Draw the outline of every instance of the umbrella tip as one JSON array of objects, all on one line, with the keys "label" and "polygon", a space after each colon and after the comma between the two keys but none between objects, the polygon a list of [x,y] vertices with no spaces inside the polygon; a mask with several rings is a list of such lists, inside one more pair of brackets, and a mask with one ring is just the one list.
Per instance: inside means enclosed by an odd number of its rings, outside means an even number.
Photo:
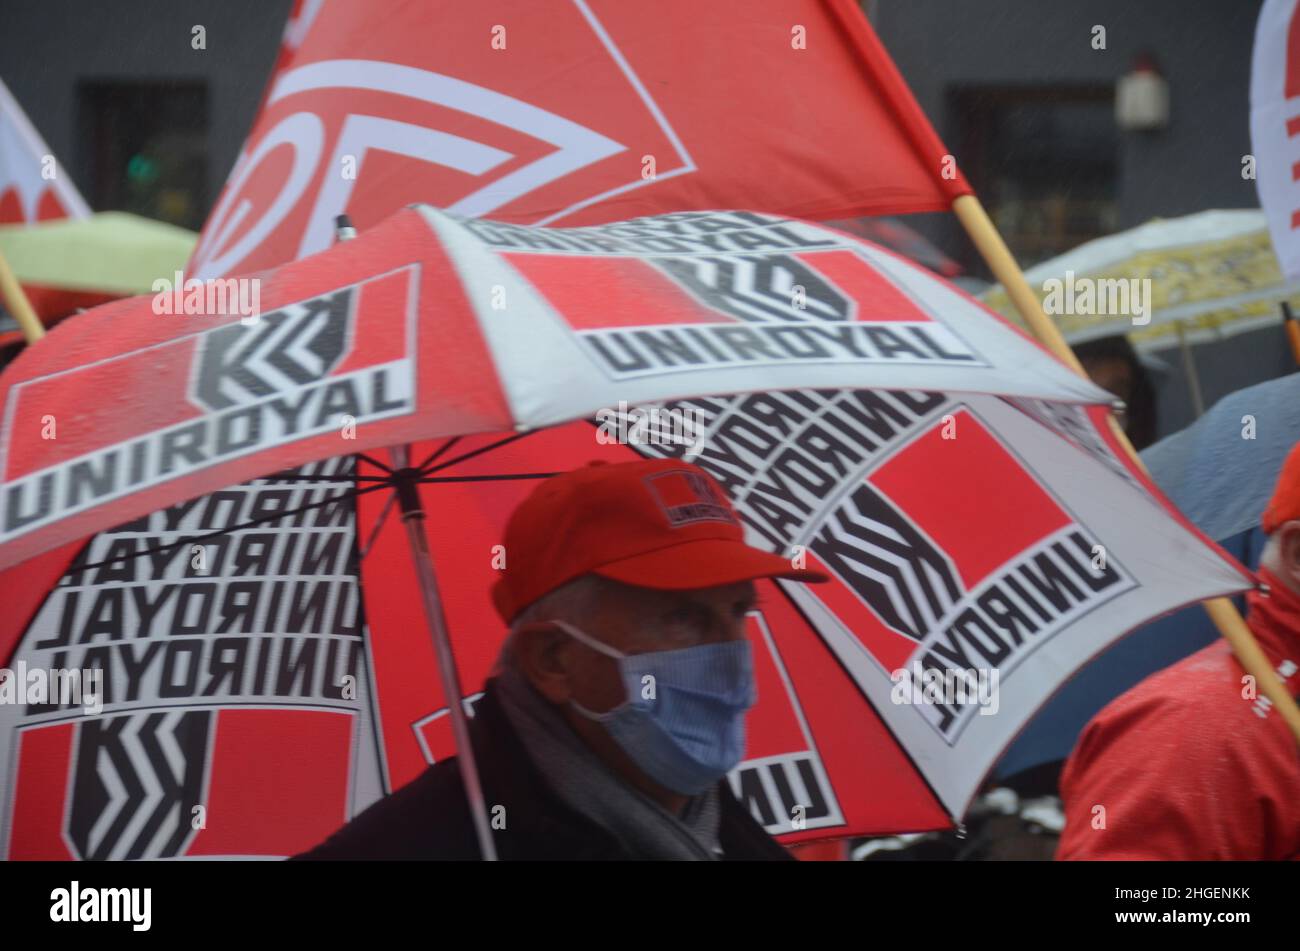
[{"label": "umbrella tip", "polygon": [[340,214],[335,217],[336,242],[346,241],[356,237],[357,232],[348,215],[344,214]]}]

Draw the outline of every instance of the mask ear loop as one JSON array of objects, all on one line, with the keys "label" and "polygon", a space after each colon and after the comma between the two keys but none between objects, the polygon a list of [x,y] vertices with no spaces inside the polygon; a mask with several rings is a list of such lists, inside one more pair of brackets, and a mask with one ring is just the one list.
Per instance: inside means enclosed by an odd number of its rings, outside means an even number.
[{"label": "mask ear loop", "polygon": [[587,646],[616,660],[622,660],[626,655],[607,645],[596,640],[583,632],[575,626],[565,621],[558,619],[552,619],[547,622],[553,624],[574,638]]},{"label": "mask ear loop", "polygon": [[[618,661],[622,660],[626,655],[607,645],[595,640],[570,623],[559,619],[550,619],[549,623],[553,624],[570,636],[594,650]],[[568,702],[571,707],[586,718],[599,723],[603,723],[609,720],[630,701],[627,701],[603,713],[590,710],[572,698]]]}]

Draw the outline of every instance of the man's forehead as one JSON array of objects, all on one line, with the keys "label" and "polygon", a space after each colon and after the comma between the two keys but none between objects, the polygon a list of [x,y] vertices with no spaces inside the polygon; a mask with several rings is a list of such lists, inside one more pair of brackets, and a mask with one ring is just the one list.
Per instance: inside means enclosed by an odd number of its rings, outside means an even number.
[{"label": "man's forehead", "polygon": [[622,593],[626,601],[638,600],[642,603],[650,602],[668,604],[706,603],[722,600],[737,600],[756,597],[757,590],[754,580],[744,580],[723,585],[694,589],[658,589],[621,585],[611,591],[616,602]]}]

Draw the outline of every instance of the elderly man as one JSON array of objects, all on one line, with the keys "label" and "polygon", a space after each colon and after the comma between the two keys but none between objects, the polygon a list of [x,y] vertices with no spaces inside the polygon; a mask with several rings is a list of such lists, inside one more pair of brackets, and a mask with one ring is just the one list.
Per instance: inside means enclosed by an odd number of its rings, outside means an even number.
[{"label": "elderly man", "polygon": [[[504,859],[789,859],[735,799],[724,777],[744,755],[744,713],[757,699],[744,618],[755,606],[754,579],[772,577],[824,582],[820,573],[798,569],[782,557],[745,545],[741,525],[719,484],[697,467],[670,459],[589,466],[545,480],[512,514],[505,532],[506,565],[491,595],[511,633],[471,723],[471,734],[498,855]],[[371,807],[301,859],[401,858],[468,859],[481,857],[456,758],[431,766],[418,779]]]},{"label": "elderly man", "polygon": [[[1108,705],[1087,725],[1061,776],[1066,826],[1057,850],[1057,859],[1265,860],[1300,859],[1300,753],[1289,729],[1262,694],[1256,696],[1226,642],[1220,641],[1151,677]],[[1290,452],[1260,525],[1269,536],[1258,573],[1266,588],[1249,594],[1247,623],[1272,664],[1294,695],[1300,663],[1300,444]]]}]

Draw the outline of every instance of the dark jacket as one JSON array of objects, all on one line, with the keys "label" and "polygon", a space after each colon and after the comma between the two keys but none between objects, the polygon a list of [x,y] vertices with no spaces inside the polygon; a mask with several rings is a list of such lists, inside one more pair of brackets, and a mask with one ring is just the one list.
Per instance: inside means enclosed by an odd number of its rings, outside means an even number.
[{"label": "dark jacket", "polygon": [[[484,696],[477,702],[470,729],[489,815],[494,805],[505,805],[506,828],[492,832],[499,858],[505,860],[631,860],[639,857],[628,853],[612,835],[562,802],[549,789],[512,728],[489,679]],[[409,784],[374,804],[315,848],[293,859],[337,860],[396,859],[477,860],[481,857],[457,759],[449,758],[430,767]],[[720,782],[720,841],[726,860],[792,860],[790,854],[770,837],[735,799],[725,779]]]}]

